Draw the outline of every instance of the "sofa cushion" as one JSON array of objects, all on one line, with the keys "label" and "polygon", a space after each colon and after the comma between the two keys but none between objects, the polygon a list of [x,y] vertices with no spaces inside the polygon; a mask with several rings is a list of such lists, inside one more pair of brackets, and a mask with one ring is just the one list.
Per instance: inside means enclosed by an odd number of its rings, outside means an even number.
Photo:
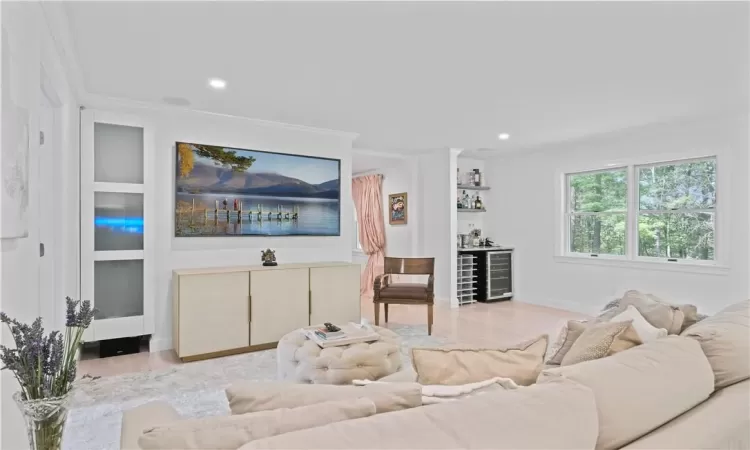
[{"label": "sofa cushion", "polygon": [[618,314],[630,305],[634,306],[644,317],[650,324],[657,328],[665,328],[669,334],[679,334],[682,329],[685,318],[685,314],[679,307],[666,302],[653,295],[647,294],[634,290],[630,290],[625,293],[620,302],[620,308]]},{"label": "sofa cushion", "polygon": [[548,359],[546,362],[547,365],[560,365],[563,359],[574,343],[580,336],[588,325],[586,322],[574,320],[570,320],[562,329],[555,343],[548,352]]},{"label": "sofa cushion", "polygon": [[234,450],[251,441],[294,431],[316,427],[340,421],[365,417],[375,414],[375,404],[369,399],[353,399],[344,401],[331,401],[292,409],[284,408],[239,415],[209,417],[172,422],[145,430],[138,442],[143,450],[161,449],[166,450],[181,449]]},{"label": "sofa cushion", "polygon": [[606,357],[641,344],[641,340],[632,325],[632,320],[621,322],[605,322],[592,324],[585,328],[577,340],[573,344],[562,360],[561,365],[564,366],[576,364],[582,362]]},{"label": "sofa cushion", "polygon": [[667,330],[664,328],[657,328],[651,325],[633,305],[628,305],[625,310],[611,319],[612,322],[620,322],[630,320],[641,341],[644,343],[667,336]]},{"label": "sofa cushion", "polygon": [[713,372],[697,341],[678,336],[669,336],[616,354],[610,357],[552,369],[546,369],[540,374],[539,383],[543,384],[559,378],[570,379],[588,387],[594,392],[599,416],[599,433],[596,449],[613,449],[621,447],[667,422],[705,400],[713,390]]},{"label": "sofa cushion", "polygon": [[311,385],[280,382],[252,382],[248,381],[234,384],[226,389],[226,394],[232,414],[240,414],[282,408],[291,408],[315,404],[330,400],[347,400],[361,398],[371,399],[375,404],[377,413],[387,412],[421,406],[421,386],[415,383],[371,384],[364,386]]},{"label": "sofa cushion", "polygon": [[684,331],[681,335],[689,338],[696,339],[700,344],[714,372],[716,389],[750,378],[750,299],[730,306],[720,312],[697,323]]},{"label": "sofa cushion", "polygon": [[397,372],[393,374],[389,375],[378,380],[378,381],[383,382],[398,382],[415,383],[417,379],[417,375],[412,366],[407,366]]},{"label": "sofa cushion", "polygon": [[493,392],[459,401],[377,415],[363,419],[341,422],[317,428],[300,431],[248,443],[240,450],[263,449],[454,449],[462,448],[491,449],[589,449],[595,445],[597,432],[597,414],[593,395],[589,389],[569,381],[561,380],[555,384],[536,385],[515,390]]},{"label": "sofa cushion", "polygon": [[625,449],[696,449],[750,449],[750,388],[750,380],[746,380],[713,393],[709,399],[657,429],[626,446]]},{"label": "sofa cushion", "polygon": [[417,375],[417,382],[424,385],[455,385],[472,383],[498,377],[509,378],[520,385],[529,385],[534,383],[542,367],[548,342],[548,335],[543,335],[514,347],[492,349],[482,348],[457,348],[453,347],[439,348],[412,348],[412,362]]}]

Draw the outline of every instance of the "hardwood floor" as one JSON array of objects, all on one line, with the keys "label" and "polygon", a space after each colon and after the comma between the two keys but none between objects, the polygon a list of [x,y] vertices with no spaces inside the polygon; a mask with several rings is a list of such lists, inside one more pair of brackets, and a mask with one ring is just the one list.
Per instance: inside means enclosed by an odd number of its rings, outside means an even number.
[{"label": "hardwood floor", "polygon": [[[433,335],[444,337],[457,344],[486,347],[499,347],[515,344],[542,334],[549,334],[551,341],[555,339],[559,330],[567,320],[585,318],[582,314],[513,301],[490,304],[478,303],[453,309],[443,306],[435,305]],[[110,376],[120,374],[164,369],[177,364],[182,364],[173,351],[152,352],[142,351],[141,353],[100,359],[85,355],[80,364],[78,372],[79,376],[86,374],[93,376]],[[425,306],[399,305],[391,305],[389,311],[390,324],[407,324],[426,325],[427,311]],[[374,320],[374,308],[370,299],[362,299],[362,316],[371,324]],[[385,316],[381,312],[381,320]]]}]

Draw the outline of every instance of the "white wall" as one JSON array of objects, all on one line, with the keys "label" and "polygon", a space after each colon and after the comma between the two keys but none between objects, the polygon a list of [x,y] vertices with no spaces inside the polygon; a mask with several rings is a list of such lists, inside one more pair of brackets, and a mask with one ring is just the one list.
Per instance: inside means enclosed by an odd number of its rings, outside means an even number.
[{"label": "white wall", "polygon": [[[408,163],[400,166],[377,171],[384,176],[382,189],[386,242],[386,256],[399,257],[409,257],[414,256],[413,239],[419,218],[417,212],[419,199],[418,193],[413,190],[413,179],[412,168]],[[407,192],[407,208],[408,214],[406,225],[390,225],[389,220],[389,195]]]},{"label": "white wall", "polygon": [[[173,108],[143,108],[128,102],[91,97],[84,103],[87,107],[133,114],[150,121],[155,131],[155,153],[156,185],[146,188],[155,191],[156,242],[155,331],[152,337],[151,351],[172,348],[171,335],[172,312],[171,303],[171,284],[172,270],[183,268],[260,264],[260,251],[269,247],[275,249],[277,260],[282,263],[325,261],[351,261],[353,234],[351,194],[351,145],[354,135],[343,133]],[[273,151],[341,159],[341,235],[330,237],[290,236],[286,237],[243,237],[175,238],[173,224],[174,196],[174,162],[176,141],[216,144],[232,147]]]},{"label": "white wall", "polygon": [[[730,303],[748,298],[748,125],[747,115],[741,115],[650,126],[578,141],[546,146],[528,153],[520,153],[488,160],[487,167],[493,191],[486,218],[497,242],[516,247],[515,261],[516,299],[522,301],[591,313],[598,310],[612,297],[629,288],[644,290],[677,302],[695,303],[701,312],[711,314]],[[730,268],[724,273],[690,273],[674,271],[573,264],[555,260],[556,183],[558,171],[578,164],[585,165],[615,163],[624,159],[658,160],[661,154],[669,158],[714,153],[718,156],[718,196],[722,236],[716,236],[727,245],[717,249],[727,257],[722,263]]]},{"label": "white wall", "polygon": [[455,179],[457,154],[461,151],[451,149],[442,149],[423,154],[418,157],[420,187],[421,191],[421,207],[418,208],[422,224],[417,228],[418,256],[435,257],[435,301],[455,304],[456,266],[455,256],[457,221],[455,211],[456,188]]},{"label": "white wall", "polygon": [[[41,83],[41,67],[45,72],[47,89],[53,96],[57,125],[53,131],[46,129],[47,143],[56,142],[54,148],[46,145],[44,157],[53,158],[58,171],[52,175],[64,184],[74,177],[77,183],[77,171],[68,172],[72,162],[77,167],[77,158],[73,160],[73,150],[77,148],[77,105],[49,29],[45,12],[50,6],[32,2],[1,2],[3,48],[11,48],[18,65],[3,68],[3,74],[10,76],[1,80],[16,104],[26,109],[30,117],[29,182],[30,199],[29,210],[29,237],[16,239],[2,239],[0,259],[0,310],[24,322],[29,322],[38,316],[43,316],[45,328],[49,330],[61,327],[64,310],[64,295],[77,296],[78,286],[75,253],[70,248],[77,248],[77,234],[70,226],[77,224],[77,218],[55,214],[57,224],[54,241],[46,243],[50,255],[56,255],[57,263],[52,283],[54,294],[52,298],[39,298],[39,218],[35,198],[41,187],[36,169],[41,155],[38,137],[42,98]],[[27,448],[27,440],[22,418],[10,396],[19,388],[10,371],[3,371],[0,380],[0,397],[2,405],[0,409],[0,448],[15,449]],[[59,190],[53,193],[55,205],[69,207],[68,198],[78,194],[58,185]],[[8,346],[13,340],[3,325],[0,342]],[[6,123],[3,116],[4,132]]]}]

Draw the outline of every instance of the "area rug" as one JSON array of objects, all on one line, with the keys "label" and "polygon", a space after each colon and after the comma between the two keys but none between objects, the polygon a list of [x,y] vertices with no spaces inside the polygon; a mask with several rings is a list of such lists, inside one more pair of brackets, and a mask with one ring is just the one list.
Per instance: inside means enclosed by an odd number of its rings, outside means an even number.
[{"label": "area rug", "polygon": [[[77,387],[68,418],[63,446],[64,450],[119,450],[121,420],[123,411],[148,402],[159,400],[168,402],[184,417],[199,417],[226,414],[230,413],[223,390],[236,380],[276,380],[276,350],[269,350],[178,365],[168,369],[83,380]],[[402,337],[402,359],[404,364],[410,364],[408,351],[411,347],[426,346],[439,346],[450,344],[446,339],[427,335],[426,326],[392,325],[387,326]]]}]

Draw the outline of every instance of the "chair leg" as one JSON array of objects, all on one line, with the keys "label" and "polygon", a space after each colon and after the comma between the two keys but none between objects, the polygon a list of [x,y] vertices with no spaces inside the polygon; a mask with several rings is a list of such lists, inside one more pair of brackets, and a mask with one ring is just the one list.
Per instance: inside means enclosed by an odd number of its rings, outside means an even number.
[{"label": "chair leg", "polygon": [[389,304],[387,303],[384,304],[385,319],[385,323],[388,323],[389,321]]},{"label": "chair leg", "polygon": [[380,304],[378,303],[374,303],[374,315],[375,325],[378,326],[379,324],[380,308]]},{"label": "chair leg", "polygon": [[428,329],[428,335],[431,335],[433,320],[433,304],[428,304],[427,307],[428,325],[427,323]]}]

